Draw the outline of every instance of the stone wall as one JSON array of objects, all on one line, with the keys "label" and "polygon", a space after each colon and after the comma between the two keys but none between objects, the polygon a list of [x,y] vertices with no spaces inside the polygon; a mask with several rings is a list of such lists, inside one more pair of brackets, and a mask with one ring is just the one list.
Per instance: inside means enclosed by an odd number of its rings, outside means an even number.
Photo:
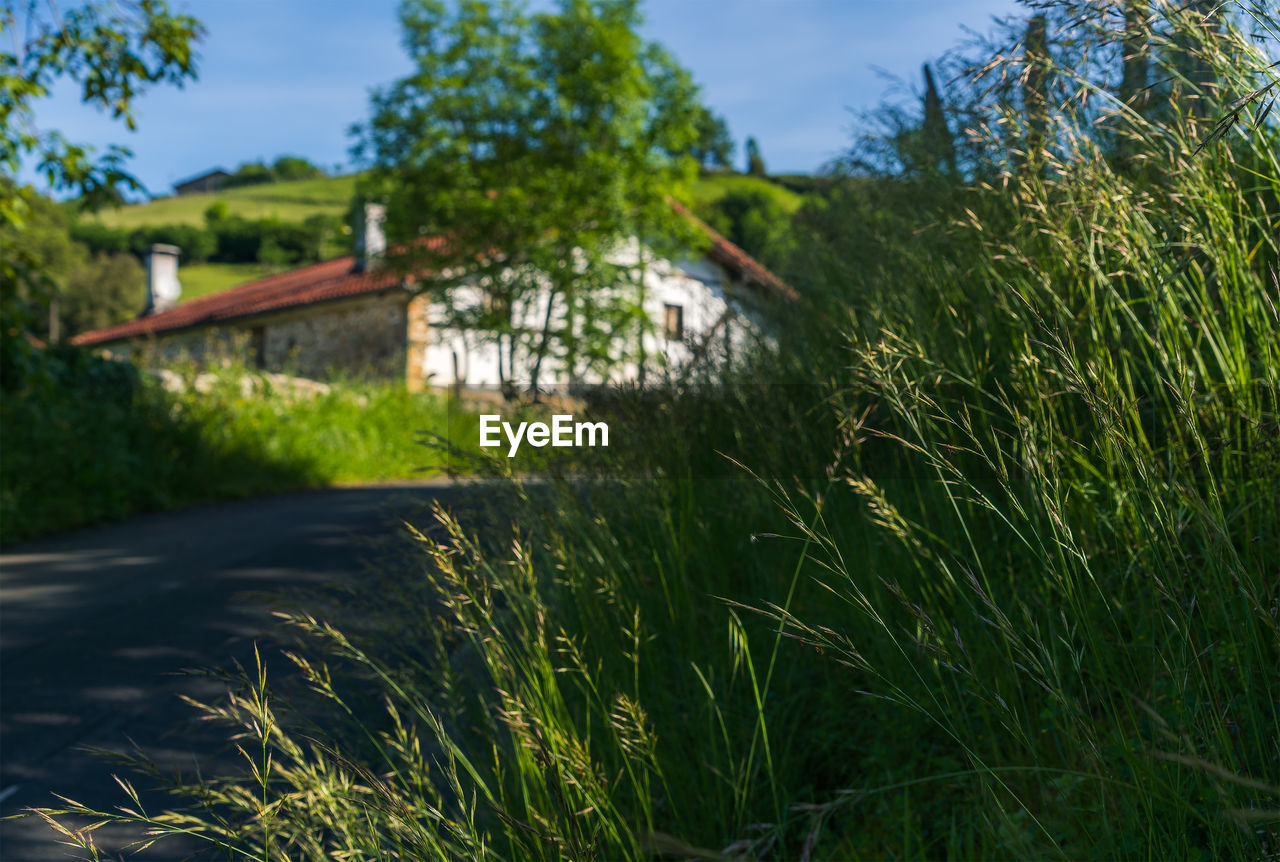
[{"label": "stone wall", "polygon": [[404,378],[407,344],[409,296],[396,288],[380,294],[319,303],[292,310],[249,318],[113,347],[113,352],[128,352],[146,363],[160,366],[189,360],[203,367],[235,361],[251,367],[317,380],[340,376],[363,378]]}]

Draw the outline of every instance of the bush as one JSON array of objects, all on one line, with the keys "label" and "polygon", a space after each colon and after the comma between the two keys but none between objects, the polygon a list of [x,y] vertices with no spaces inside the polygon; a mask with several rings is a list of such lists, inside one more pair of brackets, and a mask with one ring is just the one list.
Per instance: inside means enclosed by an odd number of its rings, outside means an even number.
[{"label": "bush", "polygon": [[151,245],[159,243],[177,245],[180,249],[183,262],[197,263],[206,261],[216,254],[218,239],[210,229],[185,224],[153,225],[130,229],[110,227],[94,221],[80,221],[71,226],[70,235],[73,240],[83,244],[93,255],[112,255],[128,251],[140,260],[145,259]]},{"label": "bush", "polygon": [[791,224],[791,217],[775,196],[760,190],[731,189],[704,209],[707,221],[720,232],[769,268],[778,269],[790,258],[793,246]]},{"label": "bush", "polygon": [[445,404],[434,396],[409,394],[401,385],[333,385],[314,398],[275,387],[269,379],[237,367],[203,378],[197,388],[193,370],[187,373],[188,388],[175,394],[130,363],[100,357],[87,350],[63,345],[33,351],[28,357],[4,356],[5,386],[0,411],[5,443],[0,449],[0,539],[6,544],[46,532],[189,504],[334,483],[412,478],[443,463],[443,455],[418,444],[422,431],[444,435],[448,427]]},{"label": "bush", "polygon": [[243,164],[225,180],[223,186],[229,188],[270,183],[276,179],[270,168],[260,162]]},{"label": "bush", "polygon": [[106,327],[135,317],[144,308],[146,289],[145,270],[133,255],[125,253],[97,254],[74,269],[69,276],[59,304],[59,310],[63,326],[62,337],[69,338],[78,334]]},{"label": "bush", "polygon": [[204,262],[213,256],[217,247],[217,241],[215,235],[205,228],[182,224],[158,225],[135,229],[130,235],[130,250],[140,258],[145,258],[151,246],[160,243],[178,246],[181,252],[181,260],[188,263]]},{"label": "bush", "polygon": [[111,227],[96,221],[79,220],[72,223],[70,227],[71,239],[84,245],[91,254],[100,254],[109,255],[133,251],[131,240],[131,231],[126,228]]},{"label": "bush", "polygon": [[230,188],[284,181],[292,181],[312,179],[324,176],[325,171],[307,160],[297,156],[286,155],[278,157],[270,167],[260,161],[242,163],[224,183],[224,187]]},{"label": "bush", "polygon": [[211,228],[216,237],[217,247],[214,259],[223,262],[256,262],[264,260],[263,251],[265,245],[271,264],[290,265],[319,259],[322,251],[321,244],[335,229],[336,218],[323,216],[310,218],[302,224],[280,222],[273,220],[250,220],[235,216],[228,216],[212,223]]},{"label": "bush", "polygon": [[272,165],[272,173],[277,181],[291,181],[312,179],[325,176],[325,172],[319,167],[304,158],[286,155],[278,158]]}]

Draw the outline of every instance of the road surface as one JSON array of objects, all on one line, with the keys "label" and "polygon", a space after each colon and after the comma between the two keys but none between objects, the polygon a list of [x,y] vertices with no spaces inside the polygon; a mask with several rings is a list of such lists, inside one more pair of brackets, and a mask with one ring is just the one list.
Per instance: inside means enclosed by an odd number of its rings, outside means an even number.
[{"label": "road surface", "polygon": [[[79,750],[85,746],[126,750],[131,738],[162,763],[186,767],[207,762],[225,747],[226,735],[192,727],[193,710],[178,698],[179,693],[213,697],[221,686],[206,678],[174,675],[186,668],[229,667],[234,660],[252,663],[254,641],[271,623],[268,607],[252,593],[361,576],[370,539],[393,534],[401,514],[435,498],[449,500],[459,492],[444,482],[328,490],[208,506],[144,517],[19,545],[0,554],[0,814],[9,815],[29,806],[56,806],[52,791],[98,807],[126,802],[109,776],[123,771]],[[32,818],[0,822],[0,859],[26,862],[68,858],[69,851],[49,828]],[[150,859],[182,858],[185,848],[160,846],[140,857]]]}]

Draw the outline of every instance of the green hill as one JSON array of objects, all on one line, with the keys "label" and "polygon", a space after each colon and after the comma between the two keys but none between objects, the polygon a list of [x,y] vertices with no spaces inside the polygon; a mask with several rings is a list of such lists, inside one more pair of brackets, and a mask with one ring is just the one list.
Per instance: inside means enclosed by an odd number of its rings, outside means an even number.
[{"label": "green hill", "polygon": [[[98,213],[94,218],[111,227],[131,228],[171,224],[204,225],[204,212],[215,202],[225,203],[228,214],[251,219],[273,218],[285,222],[300,222],[314,214],[343,215],[348,208],[359,174],[244,186],[213,192],[159,198]],[[675,194],[696,213],[711,221],[716,202],[731,192],[760,191],[775,200],[786,214],[794,213],[803,202],[804,196],[766,178],[732,173],[704,175]],[[183,299],[190,299],[222,291],[270,273],[270,269],[254,263],[200,263],[182,265]]]},{"label": "green hill", "polygon": [[803,196],[765,177],[733,173],[709,173],[700,177],[682,194],[676,194],[696,212],[700,213],[731,192],[761,192],[773,198],[788,215],[798,210],[804,200]]},{"label": "green hill", "polygon": [[[301,221],[311,214],[321,213],[342,215],[345,211],[354,192],[358,174],[238,187],[217,192],[165,197],[102,212],[95,217],[105,224],[115,227],[135,227],[162,224],[204,225],[204,211],[215,202],[225,202],[229,214],[250,218],[275,218],[285,221]],[[786,212],[795,212],[803,202],[803,196],[767,178],[733,173],[703,175],[677,196],[696,211],[711,205],[731,191],[760,191],[776,199]]]},{"label": "green hill", "polygon": [[358,174],[244,186],[213,192],[158,198],[151,201],[104,211],[97,216],[97,220],[114,227],[135,227],[162,224],[177,224],[204,225],[204,211],[215,202],[225,202],[229,214],[255,219],[274,218],[288,222],[299,222],[316,213],[343,215],[354,193]]},{"label": "green hill", "polygon": [[[201,226],[205,224],[204,212],[213,204],[220,202],[226,205],[227,214],[248,219],[274,219],[288,223],[298,223],[315,214],[342,216],[349,206],[359,174],[242,186],[213,192],[157,198],[150,201],[102,211],[91,218],[111,227],[132,228],[178,224]],[[272,270],[255,263],[209,263],[183,264],[180,276],[184,300],[219,292],[269,274]]]}]

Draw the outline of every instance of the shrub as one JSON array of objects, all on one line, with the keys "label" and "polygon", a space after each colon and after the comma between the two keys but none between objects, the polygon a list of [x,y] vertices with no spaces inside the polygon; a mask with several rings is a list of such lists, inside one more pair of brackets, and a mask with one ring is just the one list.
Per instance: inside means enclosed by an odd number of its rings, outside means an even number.
[{"label": "shrub", "polygon": [[[165,389],[156,378],[125,362],[99,357],[84,349],[62,345],[33,351],[28,361],[6,356],[0,423],[4,430],[4,446],[0,448],[0,524],[5,544],[45,532],[189,504],[334,483],[412,478],[443,463],[443,455],[418,444],[420,433],[444,435],[448,427],[447,405],[435,396],[410,394],[400,385],[333,384],[318,396],[299,395],[245,369],[232,367],[197,381],[194,370],[184,372],[188,386],[178,393]],[[453,419],[464,427],[472,420],[460,414]]]},{"label": "shrub", "polygon": [[791,217],[776,197],[759,189],[734,189],[730,190],[707,207],[707,221],[729,239],[769,267],[777,268],[792,255]]},{"label": "shrub", "polygon": [[130,235],[130,250],[140,258],[144,258],[152,245],[162,243],[178,246],[181,251],[181,258],[184,262],[193,263],[203,262],[214,255],[217,245],[216,236],[207,229],[191,225],[179,224],[159,225],[135,229]]},{"label": "shrub", "polygon": [[291,181],[312,179],[324,176],[325,172],[321,168],[304,158],[296,156],[284,155],[276,159],[272,166],[272,173],[277,181]]},{"label": "shrub", "polygon": [[64,338],[112,325],[135,317],[145,305],[145,271],[134,256],[124,253],[112,254],[97,254],[74,269],[69,276],[59,306]]},{"label": "shrub", "polygon": [[131,233],[130,229],[112,227],[95,221],[77,220],[70,225],[70,235],[72,240],[83,244],[91,254],[117,254],[127,252],[132,252]]},{"label": "shrub", "polygon": [[270,168],[260,162],[254,162],[243,164],[225,180],[224,187],[228,188],[269,183],[276,179]]}]

